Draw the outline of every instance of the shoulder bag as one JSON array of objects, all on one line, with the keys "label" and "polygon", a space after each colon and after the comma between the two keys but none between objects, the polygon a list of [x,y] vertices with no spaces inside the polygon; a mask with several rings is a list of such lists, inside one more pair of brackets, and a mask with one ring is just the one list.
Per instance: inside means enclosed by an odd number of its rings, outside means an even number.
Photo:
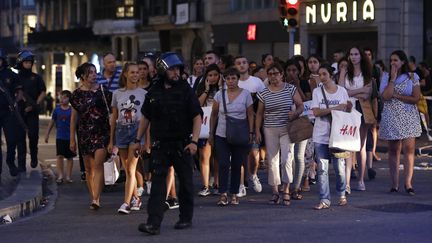
[{"label": "shoulder bag", "polygon": [[291,143],[298,143],[307,139],[311,138],[313,134],[313,126],[308,117],[306,116],[299,116],[293,120],[288,122],[288,132],[289,138]]},{"label": "shoulder bag", "polygon": [[223,108],[225,113],[226,123],[226,139],[229,144],[233,145],[244,146],[249,144],[249,127],[248,120],[246,119],[240,119],[234,118],[228,115],[227,107],[226,104],[225,89],[222,90]]}]

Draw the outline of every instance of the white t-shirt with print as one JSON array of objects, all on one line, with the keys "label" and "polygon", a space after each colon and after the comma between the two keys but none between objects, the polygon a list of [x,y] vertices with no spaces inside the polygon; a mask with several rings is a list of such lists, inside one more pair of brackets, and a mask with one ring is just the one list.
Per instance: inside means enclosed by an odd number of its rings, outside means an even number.
[{"label": "white t-shirt with print", "polygon": [[258,78],[253,76],[249,76],[249,78],[243,81],[241,80],[239,80],[238,85],[239,87],[247,90],[251,93],[257,93],[262,91],[265,87],[264,83]]},{"label": "white t-shirt with print", "polygon": [[140,120],[141,116],[141,112],[140,111],[142,106],[144,102],[147,91],[141,88],[137,88],[132,90],[128,90],[124,88],[114,91],[112,99],[112,107],[116,107],[118,110],[118,116],[117,123],[120,125],[127,125],[131,124],[136,123]]},{"label": "white t-shirt with print", "polygon": [[[330,132],[330,120],[326,117],[316,117],[313,132],[313,141],[316,143],[325,144],[329,144]],[[341,86],[337,85],[337,90],[335,93],[331,94],[326,91],[325,92],[326,97],[328,101],[330,108],[334,107],[340,104],[347,104],[349,97],[347,91]],[[316,88],[313,92],[312,100],[311,109],[316,108],[325,109],[327,108],[322,92],[321,88]]]}]

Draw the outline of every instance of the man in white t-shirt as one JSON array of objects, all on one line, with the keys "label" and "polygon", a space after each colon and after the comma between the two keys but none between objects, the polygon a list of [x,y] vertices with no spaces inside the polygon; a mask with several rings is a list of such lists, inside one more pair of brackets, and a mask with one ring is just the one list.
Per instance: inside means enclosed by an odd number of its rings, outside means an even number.
[{"label": "man in white t-shirt", "polygon": [[[242,56],[237,56],[234,60],[234,65],[236,69],[240,72],[239,87],[249,91],[252,95],[254,102],[256,101],[256,93],[261,92],[265,87],[263,83],[259,78],[249,75],[249,63],[246,57]],[[248,164],[250,175],[250,179],[256,192],[262,192],[262,186],[257,175],[257,173],[259,162],[259,144],[253,144],[250,152],[248,158]],[[246,196],[246,189],[244,185],[244,169],[242,169],[242,173],[238,197]]]}]

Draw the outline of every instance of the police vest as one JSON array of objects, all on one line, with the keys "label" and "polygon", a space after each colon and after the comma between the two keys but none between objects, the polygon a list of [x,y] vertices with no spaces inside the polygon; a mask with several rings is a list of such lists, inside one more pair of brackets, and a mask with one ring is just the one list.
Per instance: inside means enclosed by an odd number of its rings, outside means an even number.
[{"label": "police vest", "polygon": [[175,85],[168,89],[164,89],[163,84],[156,84],[151,90],[146,98],[150,98],[151,120],[151,136],[153,141],[170,141],[183,140],[188,138],[192,132],[193,118],[188,108],[191,102],[189,92],[190,86],[182,80],[181,83]]}]

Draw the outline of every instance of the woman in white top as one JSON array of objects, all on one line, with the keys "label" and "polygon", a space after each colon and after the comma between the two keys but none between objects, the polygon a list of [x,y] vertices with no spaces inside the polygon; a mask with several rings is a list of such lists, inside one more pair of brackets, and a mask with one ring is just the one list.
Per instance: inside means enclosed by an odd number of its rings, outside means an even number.
[{"label": "woman in white top", "polygon": [[[268,182],[272,189],[272,197],[269,204],[278,204],[281,202],[278,187],[283,182],[283,190],[282,203],[287,206],[290,205],[290,200],[289,187],[293,180],[292,161],[290,161],[288,155],[290,151],[290,141],[287,128],[288,122],[296,118],[303,113],[303,102],[297,88],[293,85],[284,82],[284,70],[277,62],[269,67],[267,73],[269,80],[269,86],[257,94],[258,101],[259,100],[255,123],[256,143],[260,144],[262,137],[260,129],[264,119],[264,134],[266,143],[268,162]],[[280,166],[282,169],[282,181],[280,175]],[[296,108],[293,110],[294,104]]]},{"label": "woman in white top", "polygon": [[198,77],[204,74],[204,61],[200,58],[196,58],[193,63],[193,68],[192,73],[187,79],[188,84],[193,88],[193,87],[197,87],[195,83]]},{"label": "woman in white top", "polygon": [[[351,101],[359,112],[363,114],[366,112],[362,110],[366,107],[361,107],[361,101],[365,101],[370,102],[373,82],[372,79],[372,72],[371,65],[368,58],[365,55],[364,51],[357,47],[353,47],[349,50],[348,59],[348,67],[341,66],[338,83],[347,89]],[[363,115],[362,118],[362,123],[360,128],[361,144],[361,149],[359,154],[353,153],[361,156],[359,156],[359,177],[357,186],[354,190],[362,191],[366,191],[364,179],[366,168],[366,143],[367,133],[370,128],[371,124],[366,124]],[[346,171],[347,181],[347,192],[351,193],[350,186],[351,171],[353,163],[352,160],[356,158],[347,159]]]},{"label": "woman in white top", "polygon": [[336,190],[339,197],[338,205],[343,206],[347,204],[347,200],[345,194],[346,185],[345,170],[345,160],[337,158],[329,151],[329,143],[331,127],[330,117],[332,110],[350,110],[350,105],[348,105],[348,95],[346,90],[342,87],[335,84],[332,79],[333,69],[330,65],[326,64],[319,67],[319,73],[323,86],[314,90],[313,95],[311,108],[315,117],[316,116],[313,133],[313,140],[315,144],[315,151],[316,161],[318,164],[318,181],[320,196],[320,203],[314,207],[318,210],[329,208],[331,203],[330,198],[329,176],[328,172],[330,159],[334,168],[336,176]]},{"label": "woman in white top", "polygon": [[[141,206],[141,201],[137,193],[136,170],[138,159],[133,149],[130,145],[134,144],[138,129],[139,122],[141,118],[141,110],[147,91],[138,87],[139,77],[139,72],[138,65],[134,63],[126,63],[123,68],[120,78],[119,84],[120,88],[113,93],[112,104],[112,114],[110,122],[110,141],[108,147],[108,152],[111,153],[115,142],[115,146],[119,148],[119,155],[125,169],[126,176],[124,202],[118,210],[118,213],[129,214],[131,210],[139,210]],[[142,141],[142,150],[144,150],[144,144]]]}]

